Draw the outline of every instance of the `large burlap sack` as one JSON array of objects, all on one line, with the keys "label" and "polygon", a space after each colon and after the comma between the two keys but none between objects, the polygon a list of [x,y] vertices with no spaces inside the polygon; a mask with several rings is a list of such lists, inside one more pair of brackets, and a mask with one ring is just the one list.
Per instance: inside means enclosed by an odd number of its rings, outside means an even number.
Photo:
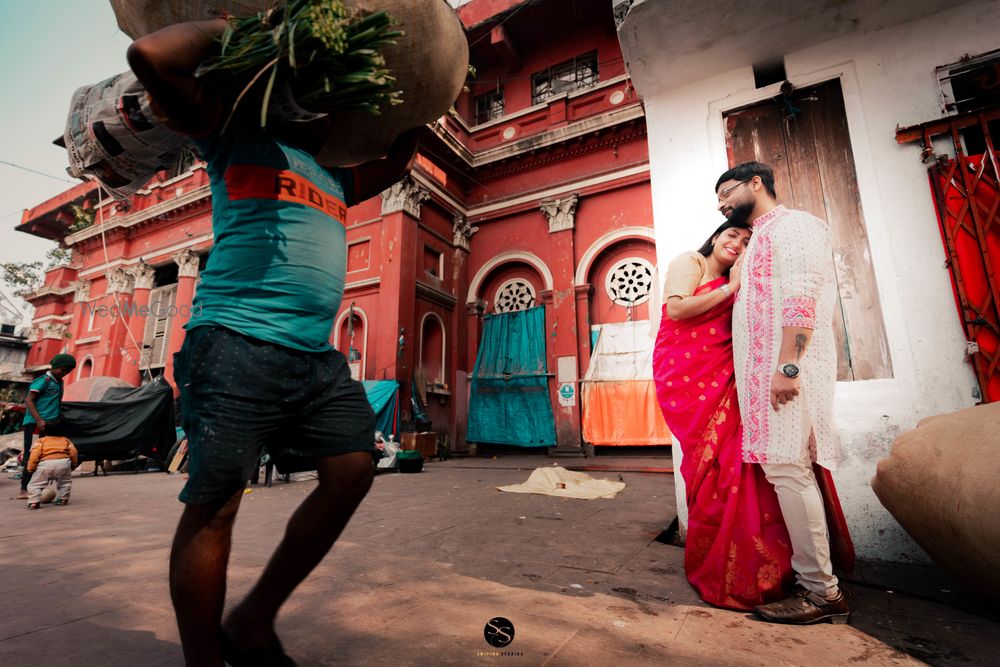
[{"label": "large burlap sack", "polygon": [[73,94],[63,138],[68,153],[70,174],[79,178],[93,176],[118,198],[127,197],[146,185],[156,172],[172,165],[189,139],[170,130],[158,120],[149,105],[148,95],[133,73],[129,70],[96,84],[79,88]]},{"label": "large burlap sack", "polygon": [[881,502],[933,560],[970,586],[971,590],[1000,599],[1000,492],[1000,402],[921,420],[916,429],[903,434],[894,442],[890,455],[879,462],[872,486]]},{"label": "large burlap sack", "polygon": [[[341,114],[336,119],[336,131],[316,158],[325,165],[354,164],[383,156],[395,138],[405,131],[433,121],[446,113],[460,93],[468,71],[468,46],[463,27],[454,10],[443,0],[344,0],[347,7],[370,12],[384,11],[389,14],[405,33],[394,45],[383,49],[387,67],[397,81],[398,88],[402,93],[403,104],[386,109],[378,116],[357,112]],[[273,5],[267,0],[223,1],[213,0],[111,0],[120,28],[134,39],[174,23],[210,18],[224,11],[236,16],[247,16]]]}]

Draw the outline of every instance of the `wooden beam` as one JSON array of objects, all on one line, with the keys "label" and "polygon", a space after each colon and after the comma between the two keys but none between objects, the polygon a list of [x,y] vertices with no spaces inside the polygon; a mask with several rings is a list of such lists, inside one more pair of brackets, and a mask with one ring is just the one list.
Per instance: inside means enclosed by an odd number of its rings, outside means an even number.
[{"label": "wooden beam", "polygon": [[896,138],[898,144],[904,144],[924,139],[925,135],[930,137],[951,133],[953,126],[960,130],[979,124],[982,116],[987,122],[1000,119],[1000,109],[971,111],[931,121],[902,128],[897,127]]}]

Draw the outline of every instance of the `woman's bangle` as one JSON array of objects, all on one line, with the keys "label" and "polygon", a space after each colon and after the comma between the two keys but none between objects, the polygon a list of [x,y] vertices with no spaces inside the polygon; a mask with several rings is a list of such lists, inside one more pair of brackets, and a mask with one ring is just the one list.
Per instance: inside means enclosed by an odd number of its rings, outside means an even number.
[{"label": "woman's bangle", "polygon": [[728,284],[722,284],[718,289],[722,291],[726,298],[729,298],[731,295],[731,290]]}]

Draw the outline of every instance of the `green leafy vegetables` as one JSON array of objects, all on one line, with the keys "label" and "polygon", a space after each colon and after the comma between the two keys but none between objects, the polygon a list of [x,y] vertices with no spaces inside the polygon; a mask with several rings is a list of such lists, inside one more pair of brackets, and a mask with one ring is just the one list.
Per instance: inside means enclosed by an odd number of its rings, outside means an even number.
[{"label": "green leafy vegetables", "polygon": [[399,91],[395,90],[395,79],[386,67],[381,50],[403,34],[395,29],[391,19],[384,11],[366,15],[346,9],[343,0],[289,0],[278,8],[249,17],[231,19],[221,38],[221,54],[205,61],[198,74],[205,76],[217,76],[238,82],[243,88],[235,104],[267,73],[260,112],[261,127],[266,125],[269,105],[276,85],[285,86],[297,105],[309,112],[331,114],[343,111],[363,111],[376,115],[389,106],[403,103]]}]

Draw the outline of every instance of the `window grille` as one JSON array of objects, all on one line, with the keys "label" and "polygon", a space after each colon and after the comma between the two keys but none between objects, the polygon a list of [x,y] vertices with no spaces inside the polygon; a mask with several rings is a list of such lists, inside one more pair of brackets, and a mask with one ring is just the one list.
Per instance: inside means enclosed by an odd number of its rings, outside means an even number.
[{"label": "window grille", "polygon": [[475,124],[482,124],[500,118],[504,115],[505,106],[503,88],[498,86],[498,88],[476,96],[475,101]]},{"label": "window grille", "polygon": [[649,261],[639,258],[630,258],[616,263],[607,274],[606,283],[606,289],[609,296],[615,304],[627,307],[638,305],[648,300],[651,292],[653,279],[653,268]]},{"label": "window grille", "polygon": [[597,51],[593,51],[555,65],[532,75],[532,104],[539,104],[550,97],[565,92],[570,92],[595,85],[599,82]]},{"label": "window grille", "polygon": [[496,293],[494,312],[501,313],[521,311],[526,310],[535,305],[536,295],[533,286],[524,279],[512,279],[502,284]]}]

